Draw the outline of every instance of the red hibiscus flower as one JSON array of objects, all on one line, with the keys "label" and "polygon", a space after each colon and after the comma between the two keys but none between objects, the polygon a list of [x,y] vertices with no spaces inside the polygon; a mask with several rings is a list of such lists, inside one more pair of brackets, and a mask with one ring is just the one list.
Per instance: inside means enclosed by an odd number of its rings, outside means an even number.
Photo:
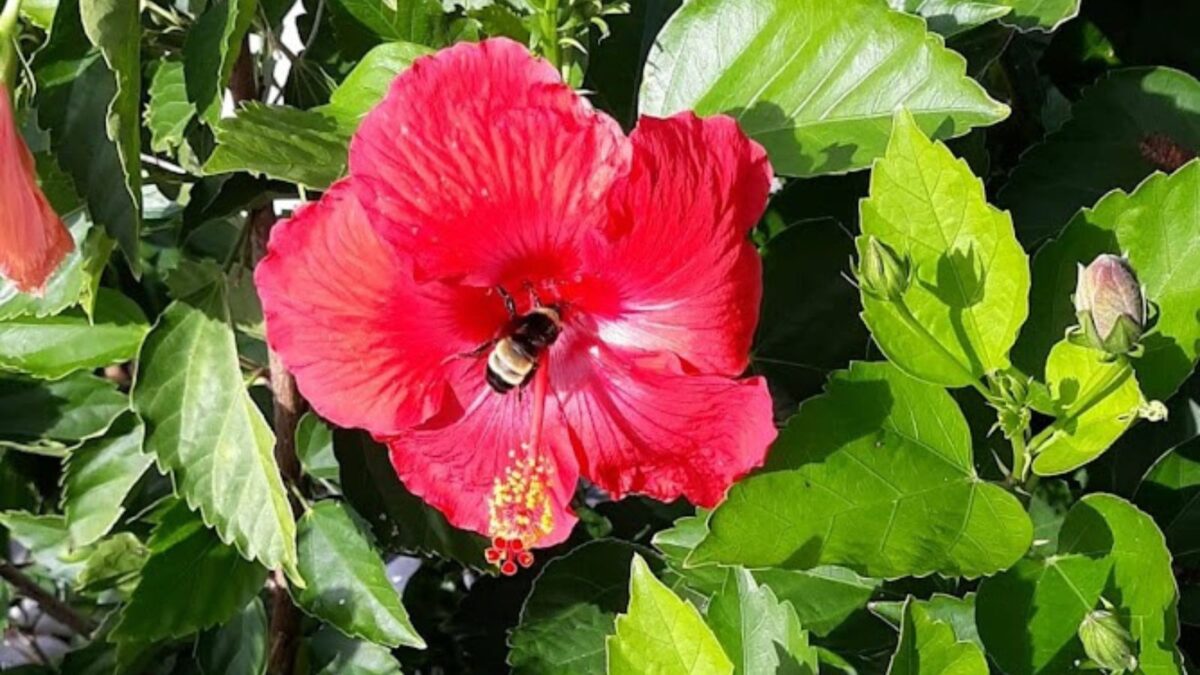
[{"label": "red hibiscus flower", "polygon": [[66,227],[50,205],[38,185],[33,157],[18,132],[12,113],[6,86],[0,80],[0,273],[14,282],[19,291],[35,294],[42,289],[49,277],[75,245]]},{"label": "red hibiscus flower", "polygon": [[568,505],[580,474],[618,499],[629,492],[714,506],[734,480],[760,464],[775,434],[769,396],[762,378],[736,379],[746,368],[761,295],[761,263],[747,236],[764,209],[772,173],[764,151],[726,117],[643,118],[629,137],[561,82],[554,69],[509,40],[456,46],[418,61],[394,82],[384,102],[368,115],[350,146],[350,176],[276,228],[256,277],[266,316],[268,337],[314,408],[335,424],[365,428],[389,445],[394,468],[407,487],[446,514],[452,523],[493,537],[489,558],[508,574],[531,561],[528,548],[561,542],[576,520]]}]

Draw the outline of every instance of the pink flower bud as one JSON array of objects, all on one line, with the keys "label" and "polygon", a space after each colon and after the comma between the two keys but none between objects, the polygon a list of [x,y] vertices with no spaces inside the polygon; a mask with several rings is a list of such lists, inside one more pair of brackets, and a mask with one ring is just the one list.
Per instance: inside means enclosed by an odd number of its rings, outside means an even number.
[{"label": "pink flower bud", "polygon": [[1083,333],[1093,346],[1111,353],[1128,353],[1134,349],[1144,330],[1147,312],[1146,302],[1135,273],[1124,258],[1108,254],[1102,254],[1086,267],[1079,265],[1077,287],[1074,297],[1075,307]]}]

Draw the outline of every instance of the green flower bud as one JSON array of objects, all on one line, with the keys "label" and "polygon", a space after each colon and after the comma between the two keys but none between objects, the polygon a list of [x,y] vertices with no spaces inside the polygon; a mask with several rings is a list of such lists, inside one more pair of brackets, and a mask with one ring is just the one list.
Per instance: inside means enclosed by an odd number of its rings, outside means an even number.
[{"label": "green flower bud", "polygon": [[883,300],[896,301],[902,297],[909,287],[911,280],[911,264],[907,256],[900,256],[890,247],[873,236],[869,236],[863,250],[859,266],[856,273],[861,289],[868,294]]},{"label": "green flower bud", "polygon": [[1074,301],[1083,343],[1111,354],[1127,354],[1136,352],[1145,328],[1147,316],[1147,304],[1136,276],[1124,258],[1103,253],[1086,267],[1078,266],[1078,278]]},{"label": "green flower bud", "polygon": [[1120,623],[1117,617],[1108,609],[1098,609],[1089,613],[1078,628],[1078,634],[1088,658],[1103,670],[1115,673],[1133,672],[1137,667],[1137,659],[1133,653],[1134,641],[1131,635]]}]

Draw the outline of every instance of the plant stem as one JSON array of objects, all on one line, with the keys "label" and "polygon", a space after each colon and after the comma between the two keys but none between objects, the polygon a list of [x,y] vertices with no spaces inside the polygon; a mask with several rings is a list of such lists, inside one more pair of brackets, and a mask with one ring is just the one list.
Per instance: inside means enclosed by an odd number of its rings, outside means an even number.
[{"label": "plant stem", "polygon": [[70,628],[82,636],[89,636],[99,626],[95,621],[77,612],[71,607],[48,592],[24,574],[7,560],[0,560],[0,576],[16,589],[20,594],[36,602],[42,611],[51,617]]},{"label": "plant stem", "polygon": [[542,28],[544,44],[543,49],[545,58],[561,73],[563,68],[560,45],[558,38],[558,8],[559,0],[547,0],[546,5],[543,11]]},{"label": "plant stem", "polygon": [[1013,451],[1013,465],[1012,476],[1015,483],[1023,483],[1026,477],[1030,463],[1029,461],[1029,452],[1025,437],[1025,429],[1021,428],[1017,432],[1010,440]]}]

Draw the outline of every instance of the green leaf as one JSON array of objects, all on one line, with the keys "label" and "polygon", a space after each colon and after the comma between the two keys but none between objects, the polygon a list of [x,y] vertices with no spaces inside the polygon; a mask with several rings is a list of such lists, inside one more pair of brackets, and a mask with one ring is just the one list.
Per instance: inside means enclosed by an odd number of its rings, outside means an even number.
[{"label": "green leaf", "polygon": [[[821,566],[806,570],[790,570],[771,568],[752,570],[756,582],[769,587],[778,598],[791,604],[804,628],[813,634],[824,637],[840,625],[853,613],[864,607],[883,581],[860,576],[849,569],[833,566]],[[674,527],[655,533],[653,544],[661,551],[671,571],[681,576],[688,587],[707,595],[715,594],[725,583],[725,568],[717,566],[685,567],[685,561],[694,549],[708,534],[708,511],[676,520]]]},{"label": "green leaf", "polygon": [[115,81],[115,90],[107,109],[105,127],[107,138],[114,144],[123,175],[127,199],[137,208],[130,223],[118,230],[109,229],[121,245],[132,266],[136,269],[137,247],[141,225],[140,211],[142,190],[140,109],[141,93],[141,3],[137,0],[87,0],[80,2],[79,8],[83,29],[89,39],[100,51]]},{"label": "green leaf", "polygon": [[203,120],[211,124],[216,122],[220,113],[222,96],[242,47],[242,42],[258,8],[258,0],[215,0],[210,2],[188,33],[184,49],[184,76],[188,98]]},{"label": "green leaf", "polygon": [[1050,32],[1055,30],[1064,23],[1078,15],[1082,0],[997,0],[1012,8],[1011,14],[1001,18],[1002,23],[1013,26],[1024,32],[1036,31]]},{"label": "green leaf", "polygon": [[113,243],[103,232],[95,228],[84,210],[80,210],[63,217],[73,240],[74,247],[50,278],[41,296],[21,293],[11,281],[0,277],[0,320],[26,315],[37,317],[52,316],[72,306],[81,305],[85,312],[91,312],[91,304],[96,293],[100,275],[111,253]]},{"label": "green leaf", "polygon": [[[969,593],[961,598],[936,592],[927,600],[913,600],[914,604],[918,605],[930,619],[949,625],[957,641],[974,643],[982,652],[984,648],[975,623],[975,593]],[[885,602],[873,602],[870,606],[871,611],[899,629],[902,622],[905,608],[911,598],[907,598],[903,601]]]},{"label": "green leaf", "polygon": [[126,599],[136,586],[139,573],[147,558],[148,552],[136,536],[128,532],[120,532],[98,543],[86,558],[86,561],[77,581],[78,592],[93,595],[107,594],[114,591],[119,599]]},{"label": "green leaf", "polygon": [[338,4],[364,26],[380,38],[389,41],[403,41],[434,46],[440,42],[445,29],[445,22],[440,4],[434,0],[396,0],[390,6],[382,0],[337,0]]},{"label": "green leaf", "polygon": [[332,429],[313,413],[308,411],[300,420],[296,429],[296,452],[304,471],[313,478],[337,484],[339,479],[339,467],[334,453]]},{"label": "green leaf", "polygon": [[854,363],[849,370],[833,374],[824,395],[807,400],[785,428],[770,455],[766,471],[734,485],[727,500],[712,513],[709,534],[687,561],[691,566],[707,563],[740,564],[750,567],[775,566],[803,569],[825,564],[841,565],[873,577],[892,578],[930,574],[975,577],[1009,567],[1029,548],[1033,528],[1019,502],[1005,490],[981,480],[973,467],[970,433],[966,421],[945,389],[910,378],[889,363]]},{"label": "green leaf", "polygon": [[945,48],[941,37],[926,32],[921,19],[891,10],[876,0],[848,0],[834,4],[823,0],[695,0],[685,3],[659,34],[648,59],[641,92],[640,113],[665,117],[688,109],[703,115],[726,113],[736,116],[744,131],[766,147],[776,172],[797,177],[859,170],[884,153],[890,131],[893,111],[902,106],[912,110],[923,129],[943,139],[964,134],[972,127],[994,124],[1008,116],[1008,107],[991,99],[981,87],[965,75],[965,60]]},{"label": "green leaf", "polygon": [[841,625],[856,611],[865,606],[870,598],[883,585],[881,580],[861,576],[849,569],[833,566],[820,566],[806,570],[760,569],[752,572],[758,582],[770,588],[780,600],[791,604],[805,629],[816,636],[826,636]]},{"label": "green leaf", "polygon": [[331,94],[329,104],[318,108],[320,112],[336,120],[343,133],[349,136],[356,130],[366,113],[382,101],[394,79],[408,68],[418,58],[433,52],[428,47],[404,42],[389,42],[375,47],[368,52],[343,81]]},{"label": "green leaf", "polygon": [[312,111],[305,111],[283,106],[269,106],[254,101],[245,106],[233,117],[220,120],[215,129],[218,145],[204,167],[206,175],[243,171],[256,175],[297,183],[313,189],[325,189],[345,173],[348,142],[333,119]]},{"label": "green leaf", "polygon": [[262,601],[256,596],[229,621],[217,628],[207,631],[200,636],[196,649],[196,657],[200,672],[206,675],[260,675],[265,672],[267,661],[268,637],[268,624],[266,612]]},{"label": "green leaf", "polygon": [[1178,565],[1193,569],[1200,568],[1200,485],[1200,442],[1193,441],[1177,447],[1160,458],[1142,480],[1134,496],[1134,501],[1155,519],[1160,525],[1168,545],[1175,555],[1174,562]]},{"label": "green leaf", "polygon": [[[1056,235],[1081,207],[1090,206],[1112,189],[1132,190],[1156,169],[1170,169],[1142,151],[1142,144],[1156,136],[1194,154],[1200,146],[1200,124],[1195,119],[1200,106],[1200,82],[1186,73],[1166,67],[1114,70],[1087,89],[1071,109],[1071,119],[1024,155],[998,197],[999,204],[1011,210],[1022,242],[1031,245],[1047,237]],[[1165,149],[1170,144],[1158,142]]]},{"label": "green leaf", "polygon": [[48,30],[52,27],[53,20],[58,4],[58,0],[24,0],[20,6],[21,16],[43,30]]},{"label": "green leaf", "polygon": [[904,605],[900,630],[900,642],[889,666],[888,675],[987,675],[989,671],[983,651],[973,643],[958,640],[951,626],[939,620],[921,604],[910,596]]},{"label": "green leaf", "polygon": [[165,311],[143,345],[132,403],[146,425],[146,451],[155,455],[163,473],[170,472],[178,493],[210,523],[225,541],[234,545],[243,555],[271,569],[283,569],[294,583],[303,584],[296,569],[295,523],[273,452],[274,434],[244,387],[223,284],[217,283],[184,300],[173,302]]},{"label": "green leaf", "polygon": [[929,29],[948,38],[1004,16],[1013,10],[998,0],[994,2],[982,2],[975,0],[888,0],[889,6],[896,10],[912,13],[925,18]]},{"label": "green leaf", "polygon": [[114,641],[147,643],[165,639],[182,637],[224,623],[236,615],[262,587],[267,575],[266,569],[256,563],[243,559],[236,550],[224,544],[215,532],[207,528],[198,515],[188,510],[183,503],[176,503],[155,528],[148,543],[150,554],[142,570],[141,578],[110,636]]},{"label": "green leaf", "polygon": [[705,624],[696,608],[679,598],[656,578],[642,557],[635,554],[632,560],[629,611],[617,617],[615,624],[616,633],[606,640],[608,675],[640,675],[649,671],[666,675],[704,675],[717,673],[732,674],[733,666],[713,632]]},{"label": "green leaf", "polygon": [[8,608],[11,603],[11,592],[9,586],[4,580],[0,579],[0,607],[4,608],[5,612],[0,612],[0,633],[7,631],[8,625]]},{"label": "green leaf", "polygon": [[129,398],[117,390],[115,383],[86,373],[76,373],[61,380],[46,382],[15,376],[0,375],[0,419],[0,439],[13,442],[5,445],[28,451],[38,451],[54,455],[64,454],[67,447],[104,433],[118,416],[129,408]]},{"label": "green leaf", "polygon": [[1127,502],[1112,495],[1094,494],[1085,497],[1069,511],[1059,535],[1059,553],[1042,561],[1023,560],[1012,569],[980,583],[976,613],[980,634],[989,654],[1006,674],[1013,675],[1064,673],[1070,671],[1076,659],[1085,658],[1075,632],[1087,613],[1100,607],[1100,597],[1116,605],[1115,613],[1138,642],[1139,673],[1182,673],[1182,663],[1175,647],[1179,632],[1176,610],[1177,593],[1169,555],[1162,536],[1152,520]]},{"label": "green leaf", "polygon": [[39,515],[17,511],[0,512],[0,526],[8,530],[10,536],[26,549],[35,563],[42,567],[53,580],[73,584],[84,568],[84,562],[71,555],[70,543],[65,521],[62,516],[53,514]]},{"label": "green leaf", "polygon": [[313,672],[317,675],[402,675],[399,664],[388,649],[372,643],[351,640],[332,628],[324,626],[308,642],[312,655]]},{"label": "green leaf", "polygon": [[809,639],[790,603],[779,601],[769,587],[758,585],[749,571],[742,568],[728,568],[724,586],[712,599],[707,611],[707,621],[724,650],[734,663],[734,672],[748,675],[781,672],[816,675],[818,668],[816,650],[809,645]]},{"label": "green leaf", "polygon": [[136,304],[116,291],[100,288],[94,313],[90,319],[82,310],[74,310],[56,316],[41,318],[28,316],[0,321],[0,368],[27,373],[42,378],[57,379],[78,370],[93,369],[134,359],[149,328],[145,316]]},{"label": "green leaf", "polygon": [[[56,12],[49,42],[33,63],[38,82],[37,104],[41,126],[49,130],[53,151],[60,165],[72,177],[87,203],[91,217],[116,239],[131,267],[136,270],[140,260],[138,248],[141,221],[140,157],[137,145],[137,75],[129,72],[131,53],[111,50],[114,41],[124,32],[133,29],[131,44],[137,49],[140,30],[128,24],[128,9],[111,0],[89,7],[86,25],[82,17],[79,0],[62,0]],[[103,38],[104,50],[92,48],[89,35]],[[114,62],[121,71],[113,73],[105,59]]]},{"label": "green leaf", "polygon": [[1144,400],[1128,360],[1105,362],[1103,352],[1063,340],[1051,351],[1046,368],[1047,383],[1054,397],[1057,418],[1050,427],[1036,437],[1046,439],[1033,450],[1037,453],[1032,467],[1038,475],[1054,475],[1068,472],[1093,460],[1105,451],[1137,418],[1137,411]]},{"label": "green leaf", "polygon": [[988,204],[982,184],[963,161],[955,158],[943,144],[927,140],[908,112],[900,112],[885,156],[875,164],[871,174],[870,198],[861,202],[860,256],[867,236],[873,236],[911,260],[913,278],[902,305],[863,293],[863,316],[882,352],[900,367],[915,377],[947,386],[963,386],[1009,366],[1009,352],[1028,313],[1029,268],[1027,256],[1016,241],[1009,216]]},{"label": "green leaf", "polygon": [[638,546],[617,540],[595,540],[582,545],[563,556],[551,560],[537,577],[521,611],[520,621],[510,636],[508,661],[515,675],[606,675],[605,641],[614,629],[615,619],[629,604],[629,570],[632,559],[640,550]]},{"label": "green leaf", "polygon": [[189,123],[195,115],[195,107],[188,98],[185,76],[185,68],[182,61],[170,58],[163,58],[159,63],[149,88],[149,102],[145,115],[145,123],[151,134],[151,146],[154,152],[168,152],[182,145],[185,139],[184,135]]},{"label": "green leaf", "polygon": [[449,524],[443,515],[409,492],[398,479],[389,459],[387,448],[374,442],[366,432],[338,429],[334,431],[334,448],[340,470],[340,483],[348,502],[373,526],[376,537],[391,547],[408,551],[433,553],[476,566],[484,565],[483,551],[489,545],[486,539],[474,533],[458,529]]},{"label": "green leaf", "polygon": [[143,453],[144,427],[134,414],[127,414],[119,418],[104,437],[89,441],[72,452],[66,460],[62,483],[62,507],[73,545],[85,546],[99,540],[117,523],[124,511],[123,502],[134,486],[153,462],[153,456]]},{"label": "green leaf", "polygon": [[389,581],[384,564],[374,549],[372,538],[363,531],[364,523],[342,502],[327,500],[314,504],[298,523],[299,570],[308,584],[303,590],[293,591],[294,600],[305,612],[334,626],[350,637],[365,639],[390,647],[403,646],[424,649],[425,643],[413,627],[399,595]]},{"label": "green leaf", "polygon": [[1146,298],[1156,306],[1158,315],[1153,331],[1142,339],[1146,352],[1132,363],[1146,399],[1167,400],[1193,371],[1200,353],[1200,322],[1196,321],[1200,305],[1200,161],[1193,161],[1170,176],[1155,173],[1130,194],[1116,190],[1073,218],[1059,238],[1043,246],[1034,259],[1031,304],[1039,309],[1026,324],[1014,354],[1014,361],[1026,374],[1039,375],[1050,350],[1077,320],[1071,298],[1077,281],[1076,264],[1089,264],[1099,253],[1126,254],[1142,283]]}]

